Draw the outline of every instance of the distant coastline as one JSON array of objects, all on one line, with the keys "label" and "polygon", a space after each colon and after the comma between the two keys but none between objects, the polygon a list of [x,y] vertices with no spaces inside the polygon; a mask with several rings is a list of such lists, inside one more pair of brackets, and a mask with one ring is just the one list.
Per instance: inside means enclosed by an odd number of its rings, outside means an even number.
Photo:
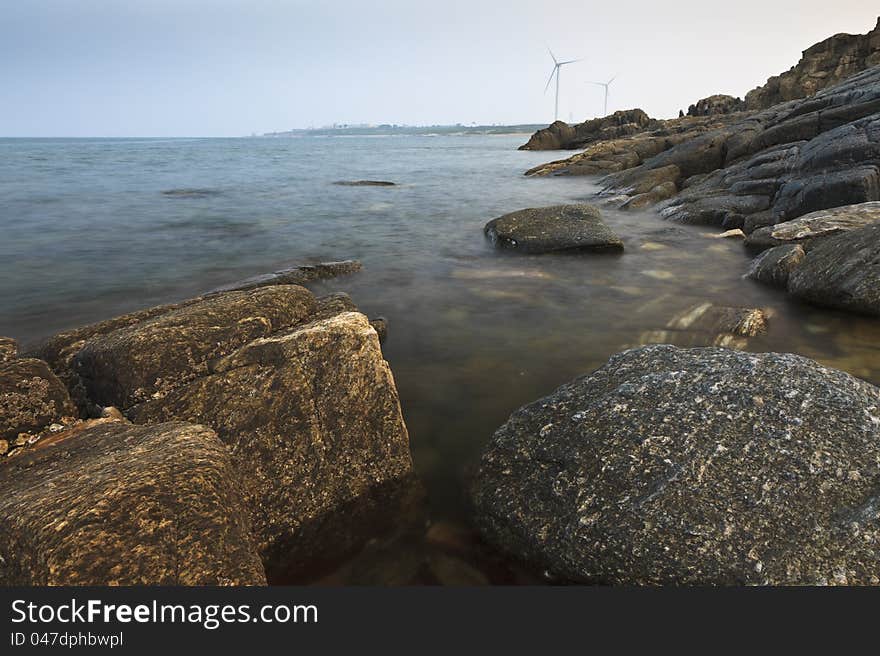
[{"label": "distant coastline", "polygon": [[319,128],[295,129],[285,131],[265,133],[257,136],[268,137],[323,137],[346,136],[435,136],[492,135],[531,134],[540,129],[545,128],[546,124],[488,125],[465,125],[461,124],[451,125],[414,126],[390,124],[377,125],[331,126]]}]

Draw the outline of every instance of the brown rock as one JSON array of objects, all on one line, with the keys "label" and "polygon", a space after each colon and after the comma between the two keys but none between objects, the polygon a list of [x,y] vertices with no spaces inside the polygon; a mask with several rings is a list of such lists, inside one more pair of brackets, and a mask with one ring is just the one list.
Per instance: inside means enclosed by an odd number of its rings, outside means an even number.
[{"label": "brown rock", "polygon": [[0,364],[4,363],[17,357],[18,348],[17,343],[14,339],[6,337],[0,337]]},{"label": "brown rock", "polygon": [[16,438],[21,432],[36,432],[66,416],[75,415],[75,409],[72,404],[66,388],[43,361],[29,358],[21,358],[0,364],[0,438],[8,440]]},{"label": "brown rock", "polygon": [[248,522],[228,452],[209,428],[180,423],[138,426],[112,422],[38,444],[0,464],[0,553],[4,554],[0,577],[1,585],[193,585],[262,584],[266,582],[259,558],[249,535]]},{"label": "brown rock", "polygon": [[142,323],[90,339],[76,355],[75,368],[90,398],[101,404],[127,408],[137,403],[164,396],[168,392],[208,371],[210,360],[220,357],[257,338],[297,324],[315,311],[315,298],[303,287],[282,285],[217,295],[171,311]]},{"label": "brown rock", "polygon": [[131,408],[126,413],[136,423],[181,419],[210,425],[232,449],[236,464],[243,476],[246,505],[253,510],[253,523],[261,554],[270,569],[287,569],[290,549],[320,551],[325,546],[302,543],[314,523],[381,484],[408,475],[411,469],[408,440],[391,371],[381,354],[377,334],[363,314],[348,312],[254,341],[216,362],[208,373],[157,398]]}]

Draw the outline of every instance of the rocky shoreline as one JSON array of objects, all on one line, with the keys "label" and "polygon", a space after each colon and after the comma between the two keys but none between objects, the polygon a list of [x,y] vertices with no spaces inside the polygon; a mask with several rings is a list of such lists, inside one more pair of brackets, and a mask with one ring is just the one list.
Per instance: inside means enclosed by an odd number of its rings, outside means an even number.
[{"label": "rocky shoreline", "polygon": [[[308,284],[361,270],[360,262],[347,260],[285,269],[222,287],[184,301],[137,311],[52,336],[23,354],[10,338],[0,338],[0,585],[248,585],[313,580],[356,553],[344,566],[363,581],[376,583],[380,527],[425,540],[400,557],[401,584],[416,576],[441,584],[486,584],[490,580],[461,557],[473,547],[450,527],[427,525],[394,375],[382,352],[387,322],[364,315],[346,294],[314,295]],[[728,307],[705,302],[686,308],[598,369],[519,409],[497,430],[465,483],[474,525],[493,550],[559,582],[630,584],[880,584],[880,388],[792,353],[746,353],[750,340],[772,329],[772,311],[757,307]],[[623,240],[603,221],[603,208],[655,211],[668,222],[715,226],[725,245],[755,256],[747,277],[817,306],[880,317],[880,25],[867,35],[838,35],[805,51],[801,63],[740,99],[715,95],[692,104],[687,116],[662,122],[634,109],[573,126],[558,122],[533,135],[523,150],[583,149],[566,159],[535,167],[527,175],[595,176],[603,187],[595,203],[520,209],[487,222],[483,234],[497,248],[516,256],[626,257]],[[379,180],[337,181],[344,186],[396,186]]]}]

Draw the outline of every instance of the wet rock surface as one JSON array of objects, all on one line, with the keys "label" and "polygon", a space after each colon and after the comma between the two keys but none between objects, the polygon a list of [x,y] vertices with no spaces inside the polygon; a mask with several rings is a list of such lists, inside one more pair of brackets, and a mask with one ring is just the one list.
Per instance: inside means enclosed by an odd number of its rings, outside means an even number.
[{"label": "wet rock surface", "polygon": [[765,284],[778,287],[786,287],[791,273],[803,260],[806,254],[802,244],[789,244],[775,247],[764,252],[753,261],[747,276],[752,279]]},{"label": "wet rock surface", "polygon": [[11,442],[17,439],[20,434],[37,432],[54,423],[62,421],[66,417],[74,416],[76,412],[66,388],[43,361],[31,358],[19,358],[0,363],[0,439]]},{"label": "wet rock surface", "polygon": [[567,581],[633,584],[877,584],[880,565],[880,520],[876,512],[880,449],[880,389],[799,356],[783,354],[749,354],[723,349],[683,349],[653,345],[615,355],[604,367],[515,412],[487,447],[468,487],[476,522],[486,538],[503,550]]},{"label": "wet rock surface", "polygon": [[499,217],[487,223],[483,231],[496,247],[532,254],[567,251],[592,251],[619,252],[623,250],[623,242],[602,222],[600,210],[590,205],[560,205],[550,207],[525,209]]},{"label": "wet rock surface", "polygon": [[249,523],[229,454],[213,432],[206,427],[175,423],[139,427],[113,420],[84,430],[62,433],[0,463],[0,585],[264,585],[263,568],[249,532]]},{"label": "wet rock surface", "polygon": [[673,344],[679,346],[716,346],[740,349],[745,349],[748,345],[748,339],[767,332],[770,317],[768,311],[760,308],[747,308],[720,306],[705,302],[693,305],[671,319],[662,330],[649,331],[641,335],[640,344]]}]

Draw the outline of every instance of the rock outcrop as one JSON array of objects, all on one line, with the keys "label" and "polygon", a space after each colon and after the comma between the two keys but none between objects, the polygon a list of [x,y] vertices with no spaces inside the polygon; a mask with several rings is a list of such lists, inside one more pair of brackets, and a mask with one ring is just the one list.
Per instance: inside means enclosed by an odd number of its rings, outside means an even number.
[{"label": "rock outcrop", "polygon": [[376,331],[345,294],[317,300],[307,289],[292,285],[275,285],[243,291],[224,292],[128,315],[56,336],[37,349],[60,374],[92,417],[104,406],[115,406],[138,425],[184,420],[209,426],[231,450],[234,465],[243,479],[242,488],[258,548],[269,575],[288,568],[291,553],[301,560],[316,552],[329,558],[334,549],[350,546],[320,543],[318,527],[340,510],[355,505],[358,499],[411,474],[408,440],[391,371],[382,356]]},{"label": "rock outcrop", "polygon": [[785,101],[808,97],[825,88],[838,83],[855,74],[873,66],[880,65],[880,17],[877,26],[865,35],[837,34],[805,50],[800,61],[788,71],[780,75],[769,78],[766,84],[751,91],[745,97],[746,109],[764,109]]},{"label": "rock outcrop", "polygon": [[18,345],[15,339],[4,337],[0,337],[0,364],[4,363],[17,357],[18,351]]},{"label": "rock outcrop", "polygon": [[680,169],[679,194],[657,206],[662,216],[676,222],[716,225],[726,229],[741,228],[749,233],[760,227],[790,220],[812,212],[844,205],[880,200],[880,67],[875,67],[824,91],[807,100],[782,104],[689,139],[650,158],[634,169],[608,176],[603,181],[606,196],[617,197],[636,180],[673,165]]},{"label": "rock outcrop", "polygon": [[46,439],[19,455],[0,460],[0,585],[265,585],[264,571],[250,533],[249,522],[229,453],[210,428],[179,423],[135,426],[122,422],[109,422],[83,430],[69,430]]},{"label": "rock outcrop", "polygon": [[746,108],[745,102],[740,98],[728,95],[720,94],[716,94],[700,100],[696,103],[689,106],[687,116],[710,116],[719,114],[724,115],[744,111]]},{"label": "rock outcrop", "polygon": [[821,238],[880,222],[880,202],[874,201],[859,204],[847,205],[826,210],[820,210],[789,221],[756,229],[746,238],[745,245],[753,250],[763,250],[781,245],[798,243],[807,244]]},{"label": "rock outcrop", "polygon": [[488,445],[468,487],[477,523],[485,538],[507,552],[563,580],[618,584],[880,584],[880,523],[877,482],[880,471],[880,390],[863,381],[795,355],[743,353],[724,349],[679,349],[669,346],[650,346],[617,354],[602,368],[515,412]]},{"label": "rock outcrop", "polygon": [[789,273],[787,283],[788,292],[795,297],[823,306],[876,316],[880,316],[880,223],[824,239],[813,247],[807,249],[802,259]]},{"label": "rock outcrop", "polygon": [[623,250],[623,242],[603,222],[599,210],[593,206],[580,204],[523,209],[497,218],[487,223],[483,231],[496,247],[529,254],[570,251],[619,252]]},{"label": "rock outcrop", "polygon": [[659,122],[650,118],[642,109],[620,110],[608,116],[589,120],[579,124],[571,125],[557,120],[547,128],[540,130],[533,135],[526,144],[520,146],[519,150],[568,150],[582,148],[593,142],[614,139],[637,133],[654,126],[659,126]]}]

